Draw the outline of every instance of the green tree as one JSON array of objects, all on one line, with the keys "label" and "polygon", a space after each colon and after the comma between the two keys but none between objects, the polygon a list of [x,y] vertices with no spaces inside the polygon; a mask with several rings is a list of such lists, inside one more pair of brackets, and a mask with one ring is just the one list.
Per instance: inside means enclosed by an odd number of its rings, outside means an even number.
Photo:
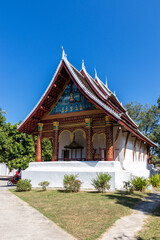
[{"label": "green tree", "polygon": [[42,144],[42,160],[45,161],[51,161],[52,157],[52,145],[50,140],[48,139],[43,139]]},{"label": "green tree", "polygon": [[[23,169],[27,168],[30,161],[35,161],[35,151],[32,138],[31,135],[30,135],[23,133],[17,131],[18,124],[16,124],[6,123],[5,112],[0,107],[0,162],[4,162],[9,166],[10,170],[16,168],[14,169],[23,168]],[[52,147],[51,142],[46,139],[45,138],[42,142],[42,159],[45,161],[50,161],[52,157]],[[37,139],[36,137],[35,140]]]},{"label": "green tree", "polygon": [[0,135],[0,162],[4,162],[7,164],[10,169],[16,168],[21,168],[25,169],[28,165],[30,161],[33,161],[35,156],[35,152],[31,136],[17,131],[17,126],[18,124],[11,125],[10,123],[3,122],[3,126],[0,129],[1,134]]},{"label": "green tree", "polygon": [[2,128],[6,120],[5,116],[3,115],[7,113],[6,112],[0,108],[0,130]]},{"label": "green tree", "polygon": [[136,122],[141,132],[143,133],[153,141],[158,144],[158,148],[154,150],[154,154],[153,159],[152,158],[153,163],[160,162],[160,97],[159,97],[156,105],[152,105],[150,106],[147,104],[143,106],[142,104],[135,102],[137,103],[133,103],[133,102],[127,104],[126,106],[128,113],[132,119]]}]

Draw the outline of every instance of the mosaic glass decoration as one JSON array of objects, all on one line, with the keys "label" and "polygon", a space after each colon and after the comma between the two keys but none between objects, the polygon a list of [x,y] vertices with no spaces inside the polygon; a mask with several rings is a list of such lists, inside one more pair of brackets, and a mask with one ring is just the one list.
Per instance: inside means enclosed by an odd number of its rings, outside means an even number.
[{"label": "mosaic glass decoration", "polygon": [[79,91],[75,84],[71,81],[70,81],[68,85],[66,87],[63,93],[54,107],[49,114],[51,115],[56,114],[74,112],[96,109],[96,108],[93,104],[89,102],[85,96]]}]

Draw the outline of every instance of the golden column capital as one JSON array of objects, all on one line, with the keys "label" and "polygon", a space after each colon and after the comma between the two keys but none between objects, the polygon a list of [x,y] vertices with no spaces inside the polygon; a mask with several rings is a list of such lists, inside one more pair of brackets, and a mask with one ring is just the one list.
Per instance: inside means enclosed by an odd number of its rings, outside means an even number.
[{"label": "golden column capital", "polygon": [[86,127],[91,127],[92,125],[92,118],[87,118],[86,120],[85,118]]},{"label": "golden column capital", "polygon": [[38,123],[38,130],[41,131],[43,130],[43,125],[45,124],[41,123]]},{"label": "golden column capital", "polygon": [[53,128],[54,130],[58,130],[59,128],[59,122],[53,122]]},{"label": "golden column capital", "polygon": [[113,119],[109,116],[105,116],[105,119],[106,125],[111,125],[113,123]]}]

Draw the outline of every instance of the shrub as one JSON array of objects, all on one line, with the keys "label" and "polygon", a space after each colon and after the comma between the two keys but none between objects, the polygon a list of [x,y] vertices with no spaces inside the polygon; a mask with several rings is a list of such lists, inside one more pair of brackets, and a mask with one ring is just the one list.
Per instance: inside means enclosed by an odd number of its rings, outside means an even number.
[{"label": "shrub", "polygon": [[50,183],[47,181],[42,181],[44,182],[40,182],[38,185],[42,187],[42,190],[46,191],[47,187],[47,185],[48,187]]},{"label": "shrub", "polygon": [[63,184],[66,191],[67,192],[79,192],[82,182],[81,181],[77,179],[78,175],[70,174],[72,175],[65,175],[63,180]]},{"label": "shrub", "polygon": [[131,183],[133,186],[133,190],[140,191],[141,191],[141,192],[145,190],[149,184],[149,181],[146,179],[142,177],[135,177],[131,179]]},{"label": "shrub", "polygon": [[97,178],[92,180],[92,184],[95,188],[96,189],[100,192],[102,192],[102,193],[106,191],[106,189],[109,190],[110,188],[109,181],[111,180],[111,176],[107,173],[99,173],[98,175],[97,173]]},{"label": "shrub", "polygon": [[160,174],[157,173],[156,175],[152,175],[149,179],[150,184],[154,187],[159,187],[160,185]]},{"label": "shrub", "polygon": [[32,188],[32,186],[30,182],[32,181],[27,179],[21,180],[21,178],[18,182],[16,187],[16,191],[21,192],[26,191],[30,191]]},{"label": "shrub", "polygon": [[133,192],[133,186],[131,182],[132,181],[124,181],[124,187],[127,192]]}]

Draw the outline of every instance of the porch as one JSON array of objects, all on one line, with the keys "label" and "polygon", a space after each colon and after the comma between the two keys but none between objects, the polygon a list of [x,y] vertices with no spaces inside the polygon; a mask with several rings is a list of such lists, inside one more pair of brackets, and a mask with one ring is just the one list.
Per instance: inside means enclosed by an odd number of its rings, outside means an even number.
[{"label": "porch", "polygon": [[108,116],[103,116],[101,119],[103,125],[99,125],[98,118],[94,118],[94,126],[93,123],[93,119],[91,118],[85,119],[79,123],[74,122],[72,125],[67,122],[62,124],[59,122],[53,122],[53,131],[47,129],[48,125],[39,122],[38,127],[37,144],[35,143],[34,136],[33,137],[35,147],[36,155],[36,162],[40,162],[44,160],[42,160],[42,139],[46,138],[50,139],[52,146],[52,161],[115,161],[119,161],[119,150],[116,146],[116,143],[113,144],[113,123],[112,119]]}]

